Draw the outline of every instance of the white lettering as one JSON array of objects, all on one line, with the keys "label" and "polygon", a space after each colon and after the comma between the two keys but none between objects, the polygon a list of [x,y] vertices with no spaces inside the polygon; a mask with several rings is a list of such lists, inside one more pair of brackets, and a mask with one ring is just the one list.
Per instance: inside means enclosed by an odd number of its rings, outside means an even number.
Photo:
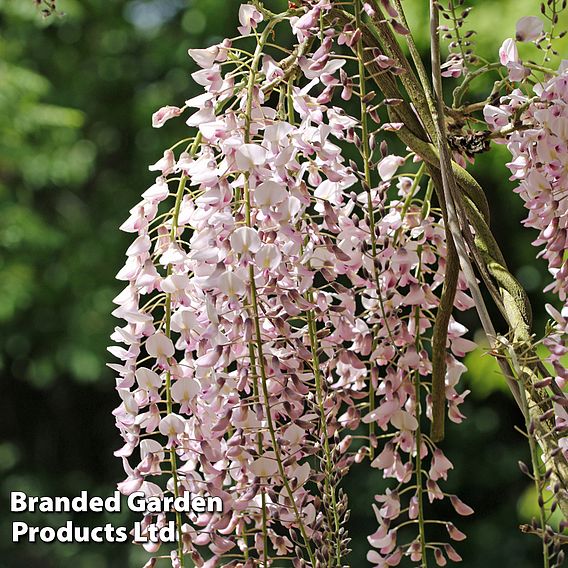
[{"label": "white lettering", "polygon": [[27,497],[26,493],[17,491],[15,492],[11,492],[11,512],[17,513],[18,512],[23,512],[27,510]]},{"label": "white lettering", "polygon": [[24,522],[14,522],[12,525],[12,542],[19,542],[20,537],[28,532],[28,525]]},{"label": "white lettering", "polygon": [[108,512],[121,512],[121,495],[119,491],[115,491],[113,496],[109,497],[105,500],[105,510]]},{"label": "white lettering", "polygon": [[192,500],[191,502],[191,506],[192,510],[198,513],[202,513],[205,512],[206,508],[205,500],[203,497],[199,496],[195,496]]},{"label": "white lettering", "polygon": [[133,535],[133,542],[136,543],[147,543],[148,541],[147,534],[142,531],[142,523],[140,522],[135,522],[134,526]]},{"label": "white lettering", "polygon": [[145,512],[146,508],[145,495],[144,493],[139,491],[140,492],[134,492],[128,496],[127,503],[129,509],[133,512]]}]

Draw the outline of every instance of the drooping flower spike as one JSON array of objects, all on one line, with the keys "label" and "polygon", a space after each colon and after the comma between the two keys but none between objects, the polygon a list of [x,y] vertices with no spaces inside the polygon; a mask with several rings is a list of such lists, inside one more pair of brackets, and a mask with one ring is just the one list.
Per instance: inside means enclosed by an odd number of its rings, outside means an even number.
[{"label": "drooping flower spike", "polygon": [[[320,0],[274,15],[256,1],[239,9],[240,36],[205,49],[188,51],[198,69],[192,76],[203,92],[181,106],[165,106],[152,116],[158,129],[171,119],[187,121],[188,139],[167,149],[150,170],[159,174],[121,228],[134,236],[118,278],[126,283],[113,314],[127,322],[113,334],[117,388],[121,402],[114,415],[125,445],[115,453],[123,460],[126,479],[118,485],[123,493],[215,496],[222,501],[222,511],[145,515],[144,527],[174,519],[179,538],[175,551],[160,542],[147,546],[149,552],[178,566],[269,567],[288,562],[296,567],[339,566],[348,561],[349,539],[346,530],[350,502],[340,482],[354,468],[377,470],[377,493],[368,497],[378,528],[369,537],[368,561],[375,566],[395,566],[408,558],[415,566],[461,560],[449,542],[440,542],[437,526],[445,523],[449,540],[460,541],[465,537],[450,521],[429,518],[430,504],[446,498],[458,515],[470,515],[471,508],[441,487],[453,465],[428,433],[427,425],[439,412],[440,400],[434,401],[433,365],[442,370],[442,409],[455,424],[465,419],[460,407],[468,393],[458,385],[466,366],[460,360],[475,346],[453,314],[473,307],[465,277],[457,270],[449,275],[449,247],[445,210],[436,203],[430,166],[417,151],[389,151],[389,136],[406,126],[388,115],[402,100],[368,90],[375,74],[401,74],[395,55],[364,45],[363,19],[379,17],[383,9],[396,33],[407,35],[402,12],[390,2],[356,2],[337,20],[333,1]],[[277,27],[288,28],[298,40],[292,50],[275,49],[271,39]],[[356,95],[360,108],[349,114],[342,105]],[[448,310],[442,334],[435,330],[440,310]],[[530,22],[519,29],[528,39],[537,29]],[[502,57],[515,63],[514,48],[506,48]],[[446,281],[454,280],[455,292],[448,297]]]}]

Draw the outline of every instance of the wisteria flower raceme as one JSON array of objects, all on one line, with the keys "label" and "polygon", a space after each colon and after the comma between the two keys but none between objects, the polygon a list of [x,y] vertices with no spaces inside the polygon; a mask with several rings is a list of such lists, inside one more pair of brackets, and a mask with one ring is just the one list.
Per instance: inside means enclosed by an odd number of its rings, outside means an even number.
[{"label": "wisteria flower raceme", "polygon": [[547,289],[557,293],[562,301],[566,303],[568,288],[568,266],[563,254],[566,248],[566,214],[568,201],[564,187],[563,165],[566,160],[565,154],[568,119],[564,116],[567,106],[565,86],[568,82],[565,69],[543,85],[536,85],[535,99],[531,99],[516,89],[510,97],[504,97],[498,107],[488,106],[484,112],[489,125],[494,128],[501,128],[508,125],[517,109],[526,106],[520,118],[525,128],[514,132],[504,140],[512,154],[512,160],[508,165],[512,175],[511,179],[520,182],[516,191],[521,196],[529,213],[523,224],[539,231],[539,236],[532,244],[545,247],[540,255],[548,261],[549,269],[554,277],[554,282]]},{"label": "wisteria flower raceme", "polygon": [[[423,431],[432,414],[433,329],[447,274],[448,245],[443,211],[431,206],[432,187],[420,156],[397,156],[376,139],[405,126],[390,119],[371,132],[369,106],[353,117],[336,105],[365,88],[367,70],[338,55],[340,47],[364,54],[358,17],[337,30],[320,31],[334,4],[324,0],[306,3],[305,11],[269,19],[257,5],[245,4],[239,9],[240,34],[257,43],[257,50],[240,49],[239,38],[188,53],[199,69],[191,76],[204,91],[181,107],[165,106],[152,117],[156,128],[190,108],[188,144],[169,148],[150,169],[159,175],[121,227],[135,237],[117,278],[127,283],[113,314],[127,322],[113,333],[117,387],[121,402],[114,415],[125,445],[116,454],[123,459],[126,478],[118,487],[124,492],[212,495],[222,498],[223,511],[174,517],[181,538],[169,557],[173,566],[183,566],[187,557],[197,566],[268,567],[285,557],[295,566],[339,565],[348,554],[345,527],[349,504],[340,483],[352,468],[368,464],[382,474],[384,492],[370,497],[379,527],[369,538],[368,560],[375,566],[397,566],[406,557],[419,564],[428,544],[425,530],[417,531],[410,542],[399,541],[398,526],[425,520],[425,506],[447,497],[458,514],[467,515],[473,511],[455,496],[446,496],[440,485],[454,465]],[[460,361],[475,345],[464,337],[466,329],[450,316],[442,349],[446,367],[444,404],[451,422],[464,420],[460,407],[469,391],[461,392],[459,381],[466,368]],[[289,26],[302,47],[283,56],[268,45],[275,25]],[[439,565],[460,557],[450,544],[438,543],[427,550]],[[458,275],[455,312],[473,307],[464,276]],[[395,59],[377,52],[372,61],[385,73],[395,70]],[[497,106],[487,111],[496,126],[508,124],[507,113]],[[407,33],[390,1],[381,5],[401,33]],[[502,50],[507,63],[518,62],[514,42]],[[464,534],[448,522],[448,538],[459,541]],[[146,524],[165,523],[166,515],[147,517]],[[376,8],[365,2],[360,12],[373,16]],[[378,95],[369,92],[362,104],[370,106]],[[356,160],[346,157],[353,149],[360,154]]]}]

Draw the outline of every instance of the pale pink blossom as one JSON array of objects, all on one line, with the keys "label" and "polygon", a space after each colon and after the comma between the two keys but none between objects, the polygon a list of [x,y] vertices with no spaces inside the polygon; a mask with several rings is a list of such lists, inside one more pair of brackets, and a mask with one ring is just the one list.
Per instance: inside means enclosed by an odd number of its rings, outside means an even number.
[{"label": "pale pink blossom", "polygon": [[169,438],[170,442],[183,432],[185,427],[185,423],[182,417],[174,413],[171,413],[162,418],[159,424],[159,429],[160,433]]},{"label": "pale pink blossom", "polygon": [[436,449],[433,455],[431,467],[429,471],[430,478],[435,481],[441,478],[447,480],[447,473],[449,469],[453,469],[453,465],[444,455],[439,449]]},{"label": "pale pink blossom", "polygon": [[273,453],[271,454],[266,454],[261,457],[256,459],[251,465],[251,471],[258,477],[271,477],[277,474],[278,470],[278,466],[277,462]]},{"label": "pale pink blossom", "polygon": [[256,28],[258,24],[263,20],[263,16],[253,5],[249,4],[242,4],[239,9],[239,20],[241,25],[238,29],[241,35],[246,35],[250,34],[251,30]]},{"label": "pale pink blossom", "polygon": [[247,172],[253,170],[256,166],[260,166],[266,162],[267,154],[266,150],[262,147],[256,144],[244,144],[239,146],[236,152],[236,164],[238,169]]},{"label": "pale pink blossom", "polygon": [[264,182],[263,182],[256,187],[254,191],[254,199],[259,207],[268,207],[275,206],[285,200],[288,194],[281,184],[269,180]]},{"label": "pale pink blossom", "polygon": [[378,167],[378,171],[380,176],[383,181],[389,181],[395,174],[398,169],[404,162],[404,158],[394,155],[389,155],[384,158],[379,162]]},{"label": "pale pink blossom", "polygon": [[137,369],[135,374],[137,382],[140,388],[149,391],[155,391],[160,388],[162,384],[162,380],[159,375],[155,372],[149,369],[141,367],[142,368]]},{"label": "pale pink blossom", "polygon": [[527,16],[519,19],[516,25],[516,41],[527,42],[536,40],[542,35],[544,28],[544,23],[540,18],[533,16]]},{"label": "pale pink blossom", "polygon": [[510,38],[507,38],[500,47],[499,52],[500,61],[502,65],[506,65],[510,63],[519,63],[519,57],[517,47],[514,39]]},{"label": "pale pink blossom", "polygon": [[189,56],[202,68],[206,69],[210,69],[212,67],[219,56],[220,52],[219,46],[215,45],[208,48],[203,48],[189,49],[188,52]]},{"label": "pale pink blossom", "polygon": [[257,232],[257,231],[249,227],[240,227],[234,231],[230,238],[231,247],[236,253],[241,254],[254,253],[258,252],[261,247],[261,241]]},{"label": "pale pink blossom", "polygon": [[154,113],[152,117],[152,126],[155,128],[161,128],[165,123],[167,121],[174,117],[176,117],[180,115],[182,111],[179,107],[173,106],[167,106],[163,107]]},{"label": "pale pink blossom", "polygon": [[475,512],[472,508],[467,505],[455,495],[451,495],[450,498],[451,503],[454,508],[460,515],[467,516],[471,515]]},{"label": "pale pink blossom", "polygon": [[162,158],[157,162],[149,167],[149,171],[161,171],[163,176],[166,176],[173,172],[175,164],[175,158],[173,152],[170,150],[166,150],[164,153]]},{"label": "pale pink blossom", "polygon": [[465,534],[463,532],[456,528],[454,524],[450,522],[446,522],[446,528],[451,538],[456,541],[461,541],[467,538]]},{"label": "pale pink blossom", "polygon": [[175,350],[173,343],[170,338],[163,333],[159,332],[150,336],[147,340],[146,345],[146,349],[149,355],[159,359],[173,357]]}]

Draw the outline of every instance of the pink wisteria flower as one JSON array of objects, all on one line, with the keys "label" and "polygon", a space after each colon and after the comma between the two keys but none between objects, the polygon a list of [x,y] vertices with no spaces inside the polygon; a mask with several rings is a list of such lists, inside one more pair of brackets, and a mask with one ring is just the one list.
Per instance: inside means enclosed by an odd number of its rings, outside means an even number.
[{"label": "pink wisteria flower", "polygon": [[[203,91],[180,107],[163,107],[152,119],[157,128],[189,107],[188,136],[149,167],[159,177],[142,195],[121,228],[134,236],[118,278],[125,283],[113,313],[125,322],[113,334],[119,404],[114,414],[125,445],[116,453],[123,461],[126,478],[118,487],[124,493],[212,495],[222,499],[222,512],[146,515],[144,528],[173,519],[182,538],[168,555],[173,566],[182,566],[186,556],[198,567],[276,567],[281,557],[291,558],[294,566],[336,565],[348,552],[344,533],[349,505],[340,483],[355,465],[366,463],[384,479],[384,491],[374,496],[373,507],[378,527],[369,538],[369,561],[375,566],[396,566],[406,558],[421,562],[420,530],[408,542],[399,537],[398,526],[415,526],[423,505],[447,498],[459,514],[470,514],[471,508],[441,489],[453,465],[423,430],[432,415],[433,327],[447,275],[448,244],[443,211],[430,205],[431,190],[421,158],[411,152],[402,156],[389,151],[386,136],[405,127],[401,121],[380,119],[376,93],[367,93],[362,110],[353,116],[338,105],[366,87],[366,76],[349,58],[337,54],[347,47],[361,54],[363,35],[354,23],[321,32],[320,26],[334,8],[330,1],[308,1],[300,12],[266,21],[258,6],[244,3],[239,10],[240,38],[188,53],[198,68],[191,76]],[[475,347],[454,316],[474,305],[461,272],[441,354],[446,366],[443,404],[452,423],[463,421],[461,406],[468,393],[459,386],[465,368],[460,360]],[[303,47],[285,55],[269,47],[275,24],[287,26]],[[437,563],[460,559],[450,544],[436,541],[430,553]],[[370,57],[382,73],[400,72],[394,58],[376,50]],[[387,1],[380,3],[396,29],[405,34],[396,9]],[[489,111],[496,125],[506,122],[499,107]],[[448,523],[448,538],[459,541],[463,533]],[[506,47],[507,62],[515,62],[514,45]],[[256,40],[259,50],[240,47]],[[360,9],[374,14],[373,5],[365,3]],[[463,72],[462,61],[450,73]],[[370,133],[369,119],[378,126]]]},{"label": "pink wisteria flower", "polygon": [[518,49],[515,40],[511,38],[507,38],[503,43],[499,51],[499,55],[501,64],[507,67],[509,79],[514,82],[518,82],[522,81],[530,74],[530,70],[524,67],[519,57]]},{"label": "pink wisteria flower", "polygon": [[540,18],[533,16],[526,16],[520,19],[519,19],[516,25],[516,41],[529,42],[537,40],[538,38],[542,36],[544,29],[544,23]]},{"label": "pink wisteria flower", "polygon": [[524,224],[539,231],[538,237],[532,244],[544,247],[539,256],[547,260],[549,269],[555,281],[545,289],[557,293],[564,304],[568,298],[568,264],[565,258],[567,227],[568,196],[565,190],[566,176],[564,166],[567,162],[566,143],[568,132],[568,100],[565,87],[568,83],[567,70],[562,71],[543,85],[536,85],[534,98],[530,98],[517,89],[510,96],[502,98],[498,107],[486,107],[485,114],[489,124],[492,128],[507,126],[517,108],[526,107],[520,117],[523,128],[515,131],[504,140],[513,157],[508,166],[511,171],[511,179],[519,183],[515,191],[521,196],[529,212]]},{"label": "pink wisteria flower", "polygon": [[237,30],[243,35],[248,35],[251,31],[251,30],[256,28],[258,24],[263,20],[263,16],[253,5],[249,4],[242,4],[239,9],[239,20],[241,25]]},{"label": "pink wisteria flower", "polygon": [[506,66],[510,63],[519,63],[519,56],[517,47],[514,39],[510,38],[506,38],[500,48],[499,51],[499,55],[500,61],[502,65]]},{"label": "pink wisteria flower", "polygon": [[160,128],[169,120],[180,115],[183,110],[178,107],[168,105],[158,110],[152,117],[152,126],[155,128]]}]

